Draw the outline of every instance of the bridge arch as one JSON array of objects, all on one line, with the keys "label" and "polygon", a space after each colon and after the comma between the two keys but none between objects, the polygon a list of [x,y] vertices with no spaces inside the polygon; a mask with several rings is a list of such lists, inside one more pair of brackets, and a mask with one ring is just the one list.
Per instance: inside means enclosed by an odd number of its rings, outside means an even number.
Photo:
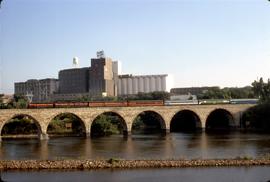
[{"label": "bridge arch", "polygon": [[13,116],[6,119],[1,123],[0,132],[2,133],[0,133],[2,137],[3,128],[4,128],[6,124],[10,123],[11,120],[19,117],[27,117],[31,119],[34,123],[37,128],[37,136],[40,136],[42,133],[42,127],[40,123],[36,118],[29,114],[21,113],[17,113],[19,114],[13,114]]},{"label": "bridge arch", "polygon": [[188,109],[183,109],[185,110],[181,110],[174,114],[170,122],[170,132],[183,132],[181,131],[188,132],[192,132],[202,128],[202,123],[200,118],[197,114],[197,113],[193,111]]},{"label": "bridge arch", "polygon": [[208,116],[207,117],[205,126],[206,130],[227,130],[231,129],[236,126],[235,121],[235,119],[232,113],[226,109],[222,108],[219,108],[212,110]]},{"label": "bridge arch", "polygon": [[108,122],[116,126],[119,132],[125,135],[128,133],[128,127],[126,122],[124,118],[119,112],[115,111],[111,110],[113,111],[108,110],[110,111],[105,111],[97,114],[93,117],[92,118],[90,122],[90,132],[91,136],[95,136],[96,135],[95,133],[97,129],[98,129],[96,125],[95,125],[97,120],[102,119],[101,117],[105,117],[104,119],[110,120]]},{"label": "bridge arch", "polygon": [[73,117],[73,119],[75,119],[79,125],[80,125],[76,134],[79,135],[79,134],[86,135],[87,131],[86,126],[87,126],[85,121],[78,115],[72,112],[61,112],[57,113],[51,116],[46,126],[46,131],[47,135],[49,130],[50,130],[50,125],[53,121],[55,118],[60,117],[62,116],[63,118],[69,116]]},{"label": "bridge arch", "polygon": [[138,126],[137,122],[143,122],[144,125],[147,125],[145,126],[150,128],[148,129],[156,129],[156,131],[159,130],[160,132],[165,131],[166,131],[166,123],[164,117],[158,112],[154,110],[144,110],[137,114],[133,119],[132,123],[131,132],[135,132],[133,131],[137,129],[141,126]]}]

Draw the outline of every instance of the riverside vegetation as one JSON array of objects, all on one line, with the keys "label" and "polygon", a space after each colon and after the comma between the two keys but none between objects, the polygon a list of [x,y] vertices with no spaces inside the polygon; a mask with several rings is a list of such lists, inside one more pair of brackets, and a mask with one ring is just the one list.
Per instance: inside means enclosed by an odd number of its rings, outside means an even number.
[{"label": "riverside vegetation", "polygon": [[243,122],[244,128],[254,130],[258,130],[268,132],[270,132],[270,83],[270,79],[266,82],[265,83],[261,77],[258,81],[254,81],[252,84],[253,88],[253,91],[256,97],[259,98],[259,104],[248,109],[243,115]]}]

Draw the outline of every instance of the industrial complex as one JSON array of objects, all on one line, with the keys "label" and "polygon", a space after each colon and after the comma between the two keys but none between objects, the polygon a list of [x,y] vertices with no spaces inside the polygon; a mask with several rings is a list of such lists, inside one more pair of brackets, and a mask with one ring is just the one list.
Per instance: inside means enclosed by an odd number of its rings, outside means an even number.
[{"label": "industrial complex", "polygon": [[89,67],[78,68],[78,63],[79,61],[77,57],[73,58],[73,68],[69,69],[60,70],[58,74],[58,78],[50,78],[37,80],[35,79],[31,79],[24,82],[17,82],[14,84],[15,88],[15,94],[25,95],[31,102],[44,102],[62,100],[72,100],[84,97],[104,97],[134,95],[140,93],[138,92],[147,93],[157,91],[170,91],[172,83],[172,79],[168,74],[148,75],[135,75],[129,74],[121,75],[118,61],[114,61],[110,58],[105,56],[103,51],[97,51],[97,57],[91,59],[91,66]]}]

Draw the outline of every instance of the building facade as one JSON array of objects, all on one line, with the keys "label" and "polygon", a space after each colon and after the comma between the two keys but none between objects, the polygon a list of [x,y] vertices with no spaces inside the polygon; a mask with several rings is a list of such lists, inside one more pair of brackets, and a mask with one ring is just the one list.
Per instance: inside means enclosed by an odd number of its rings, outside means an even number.
[{"label": "building facade", "polygon": [[79,100],[81,100],[79,99],[84,100],[84,98],[89,98],[89,94],[88,92],[86,93],[72,93],[62,94],[58,93],[52,94],[51,99],[53,101],[70,101]]},{"label": "building facade", "polygon": [[92,96],[117,96],[116,82],[118,73],[115,65],[118,63],[114,62],[113,62],[111,58],[93,58],[95,59],[91,59],[91,65],[89,73],[89,94]]},{"label": "building facade", "polygon": [[87,93],[89,90],[89,67],[84,67],[86,68],[78,68],[70,69],[60,70],[58,75],[59,79],[59,93],[62,94],[70,94]]},{"label": "building facade", "polygon": [[170,77],[166,74],[163,74],[159,75],[133,75],[119,75],[118,80],[118,95],[132,95],[140,93],[138,92],[147,93],[157,91],[169,91],[170,89]]},{"label": "building facade", "polygon": [[38,80],[34,79],[28,80],[25,82],[19,82],[15,83],[15,94],[24,95],[28,97],[30,101],[35,102],[46,102],[51,100],[51,96],[56,92],[58,91],[59,85],[58,79],[48,78],[49,79],[44,79]]}]

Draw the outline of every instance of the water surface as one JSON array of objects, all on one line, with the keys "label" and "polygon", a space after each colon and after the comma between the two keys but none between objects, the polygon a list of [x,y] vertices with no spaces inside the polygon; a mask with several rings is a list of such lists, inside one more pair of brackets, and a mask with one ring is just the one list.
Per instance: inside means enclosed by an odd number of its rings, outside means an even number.
[{"label": "water surface", "polygon": [[2,172],[2,179],[6,181],[31,182],[49,182],[47,181],[54,182],[62,181],[69,182],[76,182],[74,181],[83,182],[87,182],[91,181],[100,182],[139,182],[173,182],[177,181],[194,182],[239,182],[267,182],[270,178],[270,167],[219,167],[217,168],[192,168],[166,169],[146,169],[124,170],[107,170],[73,171],[14,171]]},{"label": "water surface", "polygon": [[166,136],[156,135],[133,135],[125,139],[122,135],[117,135],[108,137],[91,139],[90,138],[70,137],[51,138],[46,141],[40,141],[37,139],[3,139],[1,144],[0,159],[83,159],[101,159],[114,157],[128,159],[167,159],[178,158],[192,159],[201,158],[205,159],[216,158],[233,158],[241,156],[259,157],[270,154],[270,135],[262,134],[248,134],[236,132],[237,133],[219,134],[221,135],[213,134],[212,135],[202,132],[203,133],[189,134],[179,133],[167,134]]}]

